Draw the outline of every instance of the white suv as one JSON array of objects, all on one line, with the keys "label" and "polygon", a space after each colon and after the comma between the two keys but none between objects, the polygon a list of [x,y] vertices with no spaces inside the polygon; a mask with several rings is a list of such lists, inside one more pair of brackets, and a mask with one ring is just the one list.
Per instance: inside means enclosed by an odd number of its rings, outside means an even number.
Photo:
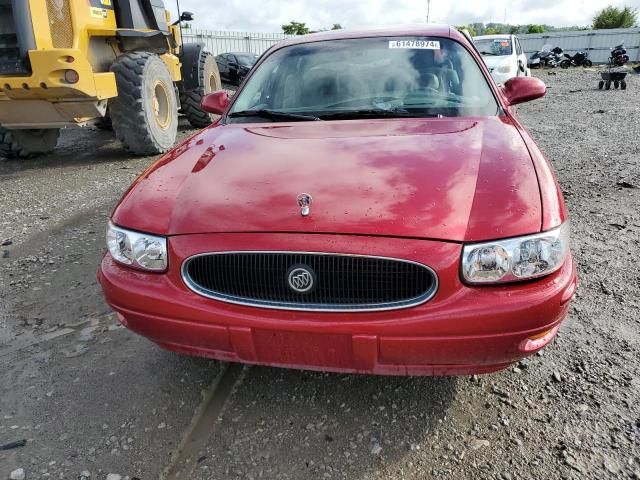
[{"label": "white suv", "polygon": [[498,84],[503,84],[511,78],[519,76],[530,76],[530,71],[527,65],[527,58],[516,36],[503,34],[499,35],[490,35],[478,36],[473,38],[474,43],[481,54],[494,80]]}]

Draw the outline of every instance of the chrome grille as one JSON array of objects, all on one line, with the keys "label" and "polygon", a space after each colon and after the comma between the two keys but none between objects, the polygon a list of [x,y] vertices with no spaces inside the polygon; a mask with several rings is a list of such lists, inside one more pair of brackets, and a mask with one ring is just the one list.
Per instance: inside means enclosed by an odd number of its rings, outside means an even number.
[{"label": "chrome grille", "polygon": [[[186,260],[182,268],[183,279],[192,290],[201,295],[226,302],[268,308],[317,311],[347,311],[386,310],[410,307],[426,302],[434,295],[437,288],[437,278],[433,270],[421,264],[409,261],[383,257],[337,254],[290,252],[221,252],[197,255]],[[314,287],[308,291],[300,293],[292,287],[289,277],[291,272],[301,266],[312,272]]]},{"label": "chrome grille", "polygon": [[56,48],[73,48],[73,33],[72,22],[69,4],[69,0],[47,0],[47,8],[53,47]]}]

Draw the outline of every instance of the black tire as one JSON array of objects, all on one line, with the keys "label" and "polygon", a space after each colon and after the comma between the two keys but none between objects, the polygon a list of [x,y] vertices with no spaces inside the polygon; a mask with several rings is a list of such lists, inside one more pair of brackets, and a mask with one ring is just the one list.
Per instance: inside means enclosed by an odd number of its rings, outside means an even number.
[{"label": "black tire", "polygon": [[602,80],[600,80],[598,84],[598,89],[602,89],[604,86],[605,82]]},{"label": "black tire", "polygon": [[99,118],[95,123],[95,127],[101,130],[105,131],[112,130],[112,121],[110,116],[108,112],[107,112],[104,117]]},{"label": "black tire", "polygon": [[586,61],[585,59],[583,66],[586,67],[591,67],[593,66],[593,62],[591,60],[587,59]]},{"label": "black tire", "polygon": [[211,124],[218,116],[203,111],[200,107],[200,103],[203,96],[214,91],[221,90],[222,86],[220,75],[214,56],[210,53],[205,51],[201,51],[198,62],[198,66],[199,76],[197,89],[187,92],[182,92],[180,96],[181,106],[181,111],[193,127],[199,128],[203,128]]},{"label": "black tire", "polygon": [[60,129],[56,128],[48,129],[33,129],[11,130],[4,128],[0,126],[0,157],[4,157],[9,159],[24,158],[29,158],[52,152],[56,147],[59,136]]},{"label": "black tire", "polygon": [[564,60],[560,62],[560,67],[563,69],[568,69],[570,66],[571,62],[568,60]]},{"label": "black tire", "polygon": [[608,90],[611,88],[611,83],[610,81],[606,81],[605,84],[605,89]]},{"label": "black tire", "polygon": [[625,80],[623,80],[620,82],[620,86],[621,90],[626,90],[627,86],[627,84]]},{"label": "black tire", "polygon": [[613,82],[614,88],[617,89],[619,88],[619,80],[618,82],[617,80]]},{"label": "black tire", "polygon": [[176,140],[178,121],[177,113],[178,105],[174,84],[166,66],[157,55],[146,52],[130,52],[119,56],[110,68],[116,77],[118,96],[109,101],[109,110],[114,132],[127,150],[136,155],[151,155],[165,152],[173,146]]}]

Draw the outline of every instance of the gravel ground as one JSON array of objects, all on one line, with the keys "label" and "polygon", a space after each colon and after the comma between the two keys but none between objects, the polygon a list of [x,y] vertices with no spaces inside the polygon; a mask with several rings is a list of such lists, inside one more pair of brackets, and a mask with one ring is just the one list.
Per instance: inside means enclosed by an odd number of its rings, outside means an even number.
[{"label": "gravel ground", "polygon": [[[487,376],[450,378],[393,378],[329,374],[246,367],[222,413],[210,424],[211,436],[194,456],[189,479],[247,478],[414,479],[437,478],[474,479],[573,479],[640,478],[639,300],[640,276],[632,261],[640,252],[640,168],[640,77],[630,78],[628,91],[597,91],[597,73],[579,70],[536,73],[550,86],[546,98],[520,106],[519,115],[554,164],[570,210],[573,251],[579,267],[580,289],[556,342],[541,353],[505,371]],[[127,158],[108,132],[64,131],[60,147],[54,154],[35,161],[0,163],[0,342],[0,445],[26,438],[26,446],[0,452],[0,479],[23,467],[28,478],[80,478],[83,471],[100,480],[110,473],[141,479],[157,478],[177,447],[206,389],[221,370],[223,364],[169,354],[115,324],[96,287],[95,272],[103,247],[104,220],[121,193],[152,158]]]}]

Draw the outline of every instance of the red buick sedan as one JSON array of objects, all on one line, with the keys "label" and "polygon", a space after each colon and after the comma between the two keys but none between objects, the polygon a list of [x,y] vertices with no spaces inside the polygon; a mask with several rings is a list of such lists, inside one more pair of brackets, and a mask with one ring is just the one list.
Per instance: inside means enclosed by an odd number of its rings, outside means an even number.
[{"label": "red buick sedan", "polygon": [[576,272],[569,250],[569,231],[563,199],[550,165],[515,115],[513,105],[545,95],[545,85],[535,78],[519,76],[497,87],[468,36],[446,26],[419,25],[415,27],[319,33],[280,42],[264,54],[233,98],[220,91],[203,98],[204,109],[222,115],[213,125],[192,136],[145,171],[123,196],[113,213],[107,231],[108,250],[101,264],[99,279],[107,299],[124,325],[170,350],[222,360],[305,369],[399,375],[439,375],[484,373],[499,370],[544,347],[554,338],[576,289]]}]

